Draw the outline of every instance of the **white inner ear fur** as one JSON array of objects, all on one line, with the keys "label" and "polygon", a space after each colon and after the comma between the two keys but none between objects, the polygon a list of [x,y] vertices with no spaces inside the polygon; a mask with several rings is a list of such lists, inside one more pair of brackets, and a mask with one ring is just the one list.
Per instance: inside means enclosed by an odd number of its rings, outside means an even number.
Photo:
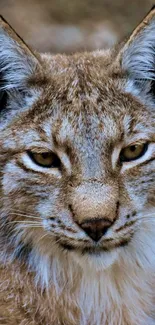
[{"label": "white inner ear fur", "polygon": [[155,80],[155,21],[152,20],[151,23],[142,30],[125,50],[122,57],[122,67],[124,71],[128,74],[129,78],[126,84],[125,91],[130,93],[137,97],[145,104],[150,106],[154,108],[155,106],[155,102],[153,97],[150,91],[151,89],[151,84],[152,80]]},{"label": "white inner ear fur", "polygon": [[3,76],[4,83],[1,87],[2,90],[12,89],[14,88],[23,89],[24,87],[25,80],[33,73],[36,67],[37,63],[37,59],[35,59],[35,57],[27,55],[24,49],[13,39],[1,28],[0,29],[0,71],[2,74],[2,78]]},{"label": "white inner ear fur", "polygon": [[124,52],[122,60],[122,66],[124,70],[128,72],[130,76],[134,79],[155,80],[155,21],[152,21],[149,26],[145,26],[147,27],[141,31],[135,38],[129,46]]}]

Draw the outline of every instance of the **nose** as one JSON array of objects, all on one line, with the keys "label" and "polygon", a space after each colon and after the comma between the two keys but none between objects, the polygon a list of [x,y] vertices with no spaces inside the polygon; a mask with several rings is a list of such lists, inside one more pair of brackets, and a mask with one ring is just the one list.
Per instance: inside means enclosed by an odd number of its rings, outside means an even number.
[{"label": "nose", "polygon": [[112,222],[104,218],[101,219],[97,218],[99,219],[95,218],[97,219],[90,219],[78,225],[85,231],[85,232],[88,236],[96,242],[97,242],[102,238],[100,237],[104,236],[108,229],[112,224]]}]

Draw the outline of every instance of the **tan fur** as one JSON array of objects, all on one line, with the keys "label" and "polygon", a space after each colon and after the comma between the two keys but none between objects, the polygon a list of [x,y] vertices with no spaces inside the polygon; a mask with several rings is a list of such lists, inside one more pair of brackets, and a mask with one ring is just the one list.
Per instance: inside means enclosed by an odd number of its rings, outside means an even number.
[{"label": "tan fur", "polygon": [[[6,59],[6,67],[4,54],[0,52],[0,70],[2,65],[4,84],[0,91],[6,91],[8,97],[6,107],[1,104],[0,135],[0,253],[0,325],[155,325],[154,303],[155,299],[155,211],[154,188],[155,127],[154,123],[155,107],[150,80],[138,79],[139,65],[135,77],[133,69],[135,40],[137,45],[139,33],[145,33],[145,24],[141,24],[128,43],[110,51],[101,51],[71,55],[34,55],[10,29],[2,19],[0,36],[3,40],[1,51],[10,55],[10,47],[13,65]],[[107,220],[113,224],[99,243],[94,243],[79,226],[85,221],[99,219]],[[149,148],[144,156],[130,163],[120,163],[119,156],[121,149],[135,143],[141,143],[149,141]],[[35,164],[27,154],[29,150],[39,152],[53,151],[61,161],[61,168],[44,168]],[[147,19],[150,25],[155,18],[153,9]],[[151,55],[148,48],[149,65]]]}]

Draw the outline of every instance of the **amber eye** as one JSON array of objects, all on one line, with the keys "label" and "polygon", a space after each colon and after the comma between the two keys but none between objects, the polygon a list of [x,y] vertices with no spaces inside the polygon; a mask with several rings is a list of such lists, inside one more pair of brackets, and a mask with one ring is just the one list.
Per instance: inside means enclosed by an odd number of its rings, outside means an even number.
[{"label": "amber eye", "polygon": [[60,168],[61,162],[57,155],[51,152],[36,153],[31,151],[29,151],[28,154],[30,157],[37,165],[48,168]]},{"label": "amber eye", "polygon": [[138,159],[144,155],[148,148],[148,143],[142,143],[140,144],[134,144],[123,149],[122,150],[120,154],[120,161],[123,162],[127,162],[132,161]]}]

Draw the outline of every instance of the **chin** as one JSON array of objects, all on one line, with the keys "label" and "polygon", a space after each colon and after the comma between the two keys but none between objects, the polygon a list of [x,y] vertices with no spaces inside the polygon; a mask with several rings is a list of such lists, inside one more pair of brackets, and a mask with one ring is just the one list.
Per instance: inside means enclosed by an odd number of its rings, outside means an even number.
[{"label": "chin", "polygon": [[88,254],[90,253],[84,254],[84,255],[79,252],[75,251],[74,252],[70,252],[70,254],[75,262],[76,263],[81,266],[81,268],[87,272],[91,271],[92,272],[99,272],[107,269],[110,267],[118,260],[119,256],[119,248],[108,252],[102,252],[95,254]]}]

